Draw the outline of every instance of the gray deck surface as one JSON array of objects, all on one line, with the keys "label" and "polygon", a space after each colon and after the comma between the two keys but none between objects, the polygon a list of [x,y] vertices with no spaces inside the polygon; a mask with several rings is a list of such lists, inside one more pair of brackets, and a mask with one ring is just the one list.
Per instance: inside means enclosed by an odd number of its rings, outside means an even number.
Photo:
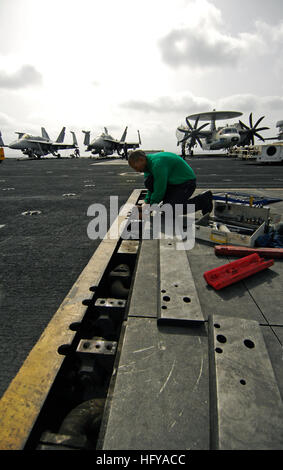
[{"label": "gray deck surface", "polygon": [[[92,203],[100,203],[109,208],[109,195],[118,195],[120,206],[127,200],[132,190],[143,187],[143,177],[129,168],[126,162],[121,160],[97,162],[83,158],[74,160],[19,161],[7,158],[0,168],[0,258],[1,262],[0,293],[1,324],[0,335],[0,396],[4,392],[64,298],[99,244],[98,240],[90,240],[87,235],[87,226],[90,220],[86,211]],[[185,328],[158,327],[154,310],[157,287],[153,255],[146,286],[146,297],[140,292],[128,321],[115,389],[118,393],[111,409],[108,433],[105,440],[104,449],[175,449],[183,447],[185,427],[189,437],[185,448],[208,449],[208,433],[203,431],[208,423],[208,394],[207,334],[205,325],[198,331]],[[187,253],[204,317],[213,314],[256,320],[260,325],[282,397],[283,391],[282,345],[283,341],[282,284],[283,263],[278,259],[270,269],[218,292],[207,286],[202,272],[229,262],[228,257],[215,257],[212,245],[196,242],[195,247]],[[188,160],[198,176],[198,189],[227,190],[234,189],[259,195],[283,198],[283,166],[270,165],[263,166],[234,159],[209,157]],[[141,434],[134,436],[122,431],[131,422],[141,425]],[[283,214],[283,201],[270,205],[273,211]],[[27,210],[40,210],[42,214],[23,217],[22,212]],[[161,423],[154,425],[154,416],[160,416]],[[143,299],[148,299],[148,308],[141,304]],[[74,192],[75,196],[62,196]],[[145,271],[139,270],[141,279]]]}]

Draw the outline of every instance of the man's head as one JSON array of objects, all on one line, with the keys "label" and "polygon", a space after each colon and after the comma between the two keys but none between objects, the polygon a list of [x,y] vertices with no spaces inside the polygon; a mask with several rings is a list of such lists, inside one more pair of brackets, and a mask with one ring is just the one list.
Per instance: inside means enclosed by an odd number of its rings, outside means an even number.
[{"label": "man's head", "polygon": [[144,172],[147,164],[146,153],[141,150],[136,150],[131,152],[128,158],[128,163],[135,171],[140,172]]}]

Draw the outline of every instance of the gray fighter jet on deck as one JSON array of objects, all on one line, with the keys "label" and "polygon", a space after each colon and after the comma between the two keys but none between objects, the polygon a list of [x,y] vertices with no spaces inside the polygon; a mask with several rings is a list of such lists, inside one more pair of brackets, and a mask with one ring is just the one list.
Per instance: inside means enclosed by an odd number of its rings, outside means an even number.
[{"label": "gray fighter jet on deck", "polygon": [[32,135],[20,132],[16,132],[19,138],[8,145],[5,145],[0,131],[0,147],[6,147],[17,150],[21,150],[23,154],[28,155],[29,158],[39,158],[48,154],[51,154],[59,158],[60,157],[59,150],[72,149],[76,149],[76,152],[79,152],[78,145],[75,133],[71,131],[73,138],[73,144],[67,144],[63,143],[65,135],[65,127],[63,127],[56,141],[55,142],[50,139],[45,129],[46,128],[41,127],[42,136],[32,136]]},{"label": "gray fighter jet on deck", "polygon": [[141,144],[140,134],[138,130],[138,142],[126,142],[126,138],[127,132],[128,127],[126,127],[121,137],[120,141],[113,138],[108,132],[107,128],[104,126],[104,133],[97,137],[90,143],[90,131],[81,131],[85,134],[84,143],[87,146],[86,151],[91,151],[92,155],[98,154],[102,156],[112,155],[115,151],[123,157],[127,158],[128,153],[128,149],[134,149],[138,148]]}]

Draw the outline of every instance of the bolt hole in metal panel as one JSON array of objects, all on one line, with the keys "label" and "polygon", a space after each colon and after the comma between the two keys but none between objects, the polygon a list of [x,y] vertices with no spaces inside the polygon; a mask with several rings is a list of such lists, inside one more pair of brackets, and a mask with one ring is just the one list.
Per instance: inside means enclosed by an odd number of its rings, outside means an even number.
[{"label": "bolt hole in metal panel", "polygon": [[172,323],[198,325],[202,323],[204,319],[193,277],[188,260],[186,251],[177,249],[176,245],[179,241],[175,239],[170,240],[166,239],[160,239],[160,303],[158,323]]},{"label": "bolt hole in metal panel", "polygon": [[270,450],[283,449],[283,408],[280,393],[259,324],[255,321],[214,315],[209,317],[209,345],[210,391],[211,443],[211,449],[230,450]]}]

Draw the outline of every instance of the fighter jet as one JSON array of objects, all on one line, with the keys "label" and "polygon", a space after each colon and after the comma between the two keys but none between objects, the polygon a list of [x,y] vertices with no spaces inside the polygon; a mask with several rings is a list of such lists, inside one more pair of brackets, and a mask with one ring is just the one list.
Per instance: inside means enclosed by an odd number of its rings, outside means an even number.
[{"label": "fighter jet", "polygon": [[[204,150],[213,150],[228,149],[234,146],[254,145],[254,136],[263,141],[265,140],[258,132],[268,129],[268,127],[258,127],[259,123],[264,119],[264,115],[253,125],[252,112],[249,117],[249,126],[240,121],[234,124],[216,128],[215,121],[234,118],[242,115],[244,113],[233,111],[217,111],[213,110],[208,112],[195,114],[186,117],[187,126],[179,126],[176,131],[177,145],[182,144],[182,155],[184,158],[186,149],[189,150],[190,155],[193,155],[193,149],[198,143]],[[205,121],[210,120],[210,129],[204,129],[209,123],[206,123],[198,127],[199,121]],[[189,119],[196,121],[193,127]]]},{"label": "fighter jet", "polygon": [[39,158],[45,155],[50,154],[60,158],[59,150],[71,149],[74,148],[78,151],[78,145],[75,133],[71,131],[73,138],[73,144],[67,144],[63,143],[65,135],[65,127],[63,127],[56,141],[54,142],[50,139],[45,129],[46,128],[41,127],[42,136],[32,136],[32,135],[20,132],[16,132],[19,138],[8,145],[5,145],[0,131],[0,147],[6,147],[17,150],[21,150],[24,155],[28,155],[29,158]]},{"label": "fighter jet", "polygon": [[141,144],[140,134],[138,130],[138,142],[126,142],[126,138],[128,126],[124,131],[120,140],[115,139],[108,133],[108,129],[104,126],[104,131],[101,135],[97,137],[90,143],[90,131],[81,131],[85,134],[84,143],[87,146],[86,151],[91,151],[92,155],[98,154],[102,156],[112,155],[115,151],[123,157],[127,158],[128,153],[127,153],[130,148],[134,149],[138,148]]}]

